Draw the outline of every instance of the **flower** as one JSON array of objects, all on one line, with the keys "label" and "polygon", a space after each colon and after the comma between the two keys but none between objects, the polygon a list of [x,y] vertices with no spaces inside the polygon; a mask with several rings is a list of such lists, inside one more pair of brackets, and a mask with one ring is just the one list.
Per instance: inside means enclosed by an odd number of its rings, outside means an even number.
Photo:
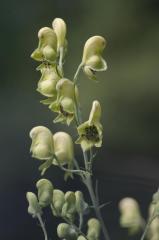
[{"label": "flower", "polygon": [[91,218],[90,220],[89,218],[87,225],[88,225],[87,238],[90,240],[99,240],[100,236],[100,230],[101,228],[99,220],[95,218]]},{"label": "flower", "polygon": [[62,210],[62,208],[65,202],[65,197],[64,199],[65,194],[63,193],[64,192],[58,189],[54,189],[53,193],[52,204],[52,211],[55,216],[61,216]]},{"label": "flower", "polygon": [[43,67],[41,70],[42,75],[38,83],[38,86],[37,91],[41,93],[43,95],[50,98],[56,97],[57,93],[56,89],[56,85],[58,81],[60,78],[57,72],[55,67],[51,66],[47,66],[49,67]]},{"label": "flower", "polygon": [[89,116],[89,120],[85,122],[78,126],[77,130],[79,135],[79,137],[76,141],[77,144],[81,144],[82,149],[85,151],[89,150],[90,148],[94,146],[97,147],[101,147],[102,143],[102,126],[100,122],[101,114],[101,108],[100,104],[96,99],[94,102],[93,100],[92,108]]},{"label": "flower", "polygon": [[49,206],[51,204],[53,195],[53,187],[52,183],[49,180],[45,179],[40,179],[36,184],[36,186],[38,190],[38,194],[39,204],[42,208],[45,207]]},{"label": "flower", "polygon": [[119,209],[121,213],[120,221],[120,225],[125,228],[128,228],[129,234],[131,235],[135,234],[141,230],[143,226],[143,219],[140,212],[139,206],[136,200],[132,198],[123,198],[119,203]]},{"label": "flower", "polygon": [[52,29],[48,27],[44,27],[40,29],[38,33],[39,42],[38,47],[31,55],[31,56],[34,60],[42,62],[45,61],[51,64],[56,62],[57,54],[57,37],[53,29]]},{"label": "flower", "polygon": [[81,65],[83,66],[83,70],[84,72],[88,77],[89,78],[93,80],[96,79],[95,73],[98,71],[104,71],[107,69],[107,65],[105,60],[101,56],[104,49],[106,45],[106,41],[103,37],[99,36],[93,36],[87,40],[84,46],[82,61]]},{"label": "flower", "polygon": [[[53,135],[54,145],[55,154],[57,158],[56,160],[54,157],[53,164],[55,165],[60,165],[58,164],[62,165],[60,166],[67,165],[68,170],[72,170],[74,165],[74,148],[73,141],[70,135],[64,132],[57,132],[57,133]],[[70,172],[66,172],[65,175],[65,180],[69,177],[73,177],[72,173]],[[58,163],[57,161],[58,159]]]},{"label": "flower", "polygon": [[76,96],[77,99],[78,91],[76,86],[75,88],[73,82],[68,79],[64,78],[63,78],[59,80],[56,86],[57,94],[57,100],[52,103],[49,107],[51,110],[58,113],[58,115],[54,120],[55,123],[59,122],[66,123],[67,125],[71,125],[70,124],[74,118],[75,114],[75,104],[74,100]]},{"label": "flower", "polygon": [[30,132],[30,137],[32,140],[32,142],[30,150],[32,153],[32,157],[33,157],[40,160],[48,160],[52,158],[54,154],[54,146],[53,139],[51,131],[47,128],[43,126],[36,126],[38,127],[34,127]]},{"label": "flower", "polygon": [[38,200],[35,194],[31,192],[27,192],[26,197],[29,204],[28,209],[28,213],[32,215],[34,217],[35,217],[39,214],[41,215],[42,213],[41,208],[38,202]]},{"label": "flower", "polygon": [[52,23],[52,25],[53,29],[56,34],[57,38],[57,50],[59,53],[60,49],[60,48],[64,48],[66,44],[66,34],[67,30],[65,21],[63,19],[59,18],[55,18]]}]

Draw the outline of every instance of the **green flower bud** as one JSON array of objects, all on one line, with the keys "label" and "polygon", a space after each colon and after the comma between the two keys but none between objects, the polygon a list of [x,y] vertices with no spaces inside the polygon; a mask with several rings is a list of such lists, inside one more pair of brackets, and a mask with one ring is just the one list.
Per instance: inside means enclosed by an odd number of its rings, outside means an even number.
[{"label": "green flower bud", "polygon": [[83,214],[88,207],[88,205],[84,200],[83,193],[81,191],[77,191],[75,192],[76,202],[76,210],[78,213],[79,214]]},{"label": "green flower bud", "polygon": [[101,123],[100,124],[101,114],[101,108],[100,104],[96,99],[94,102],[93,100],[92,108],[89,116],[89,120],[85,122],[78,126],[77,130],[78,130],[79,137],[76,141],[77,144],[81,144],[82,149],[85,151],[89,150],[90,148],[94,146],[97,147],[101,147],[102,143],[102,139],[103,135],[102,133],[103,129]]},{"label": "green flower bud", "polygon": [[139,206],[136,200],[132,198],[123,198],[119,203],[119,209],[121,213],[120,222],[121,227],[129,229],[128,230],[130,235],[136,234],[138,232],[142,229],[143,225],[143,219],[140,212]]},{"label": "green flower bud", "polygon": [[38,195],[39,203],[42,208],[45,207],[46,207],[51,204],[53,195],[53,186],[51,182],[49,180],[45,179],[43,179],[39,180],[36,184],[36,186],[38,190]]},{"label": "green flower bud", "polygon": [[75,229],[70,225],[66,223],[62,223],[58,225],[57,230],[57,234],[59,238],[69,240],[73,240],[77,239],[77,233]]},{"label": "green flower bud", "polygon": [[46,67],[48,68],[43,68],[42,70],[42,74],[41,78],[38,83],[38,85],[37,92],[38,90],[41,94],[50,98],[51,97],[53,97],[57,95],[56,86],[57,83],[60,78],[58,75],[56,70],[55,67]]},{"label": "green flower bud", "polygon": [[57,48],[57,38],[55,33],[52,28],[44,27],[40,29],[38,33],[39,43],[38,47],[31,55],[32,58],[37,61],[46,61],[50,63],[54,63],[56,61],[57,53],[56,54]]},{"label": "green flower bud", "polygon": [[99,220],[96,219],[96,218],[92,218],[88,221],[87,225],[88,224],[87,238],[90,240],[99,240],[100,234],[100,229],[101,229]]},{"label": "green flower bud", "polygon": [[83,68],[84,72],[88,77],[89,78],[93,80],[96,79],[95,74],[96,71],[104,71],[107,69],[107,65],[105,61],[102,57],[101,55],[106,45],[106,41],[103,37],[99,36],[93,36],[86,41],[83,52],[82,63]]},{"label": "green flower bud", "polygon": [[55,18],[53,21],[52,26],[57,36],[58,48],[59,49],[61,48],[59,47],[64,47],[65,43],[66,34],[67,30],[66,28],[66,24],[63,19],[59,18]]},{"label": "green flower bud", "polygon": [[65,78],[59,80],[56,86],[57,92],[57,100],[50,105],[50,109],[53,111],[58,113],[58,115],[55,119],[54,121],[55,123],[58,122],[66,123],[68,125],[71,123],[74,118],[75,112],[75,103],[74,101],[75,97],[78,98],[78,91],[77,86],[74,90],[74,86],[73,82]]},{"label": "green flower bud", "polygon": [[76,202],[75,193],[70,191],[69,191],[65,193],[65,202],[62,209],[62,216],[63,216],[67,218],[72,221],[73,221],[75,212],[76,212],[76,208],[75,204]]},{"label": "green flower bud", "polygon": [[27,192],[26,197],[29,204],[28,209],[28,213],[32,215],[34,217],[35,217],[39,214],[41,215],[42,213],[41,208],[38,202],[37,198],[35,194],[31,192]]},{"label": "green flower bud", "polygon": [[47,128],[43,126],[36,126],[38,127],[34,127],[30,132],[30,136],[32,140],[32,142],[30,150],[32,153],[32,157],[33,157],[40,160],[47,160],[52,158],[54,154],[53,138],[52,135],[51,131]]},{"label": "green flower bud", "polygon": [[53,192],[53,196],[52,201],[53,207],[52,211],[53,209],[53,214],[56,216],[61,216],[62,210],[62,208],[65,202],[65,199],[64,194],[61,190],[55,189]]}]

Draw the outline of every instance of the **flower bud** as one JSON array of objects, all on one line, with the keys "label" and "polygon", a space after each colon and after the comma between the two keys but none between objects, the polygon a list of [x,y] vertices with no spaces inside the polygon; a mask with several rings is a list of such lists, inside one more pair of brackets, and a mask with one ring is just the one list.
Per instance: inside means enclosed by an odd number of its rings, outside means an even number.
[{"label": "flower bud", "polygon": [[26,197],[29,204],[28,209],[28,213],[30,214],[34,217],[38,216],[37,215],[42,213],[41,208],[38,202],[37,198],[35,194],[31,192],[27,192]]},{"label": "flower bud", "polygon": [[53,214],[56,216],[61,216],[62,210],[62,208],[65,202],[64,194],[61,190],[55,189],[53,192],[53,197],[52,199],[53,207],[52,211],[53,209]]},{"label": "flower bud", "polygon": [[99,102],[100,101],[95,100],[94,102],[93,100],[92,107],[89,117],[89,124],[91,125],[99,122],[101,118],[101,106]]},{"label": "flower bud", "polygon": [[36,184],[36,186],[38,190],[38,195],[39,203],[42,208],[45,207],[46,207],[51,204],[53,195],[53,186],[51,182],[49,180],[45,179],[43,179],[39,180]]},{"label": "flower bud", "polygon": [[70,225],[66,223],[62,223],[58,225],[57,230],[57,234],[59,238],[69,240],[73,240],[77,239],[77,233],[75,229]]},{"label": "flower bud", "polygon": [[32,140],[32,142],[30,150],[32,153],[32,157],[36,158],[40,160],[47,160],[52,158],[54,153],[53,139],[51,131],[47,128],[43,126],[36,126],[38,127],[34,127],[30,132],[30,136]]},{"label": "flower bud", "polygon": [[79,214],[83,214],[88,207],[88,205],[84,200],[83,193],[81,191],[77,191],[75,192],[76,202],[76,210],[78,213]]},{"label": "flower bud", "polygon": [[119,209],[121,213],[120,222],[121,227],[126,228],[128,228],[129,234],[131,235],[135,234],[140,231],[143,226],[143,219],[140,212],[139,206],[136,200],[132,198],[123,198],[119,203]]},{"label": "flower bud", "polygon": [[74,192],[69,191],[65,193],[65,202],[62,209],[62,216],[66,217],[72,221],[73,221],[75,212],[76,212],[76,209],[75,204],[76,200]]},{"label": "flower bud", "polygon": [[66,28],[66,24],[63,19],[59,18],[55,18],[53,21],[52,26],[57,36],[58,48],[59,49],[61,48],[59,47],[64,47],[66,34],[67,29]]},{"label": "flower bud", "polygon": [[37,91],[38,91],[43,95],[48,97],[52,97],[56,96],[57,92],[56,89],[56,85],[58,81],[60,78],[57,73],[56,69],[53,67],[51,68],[46,68],[42,70],[42,74],[41,78],[38,83],[38,86]]},{"label": "flower bud", "polygon": [[50,63],[54,63],[56,59],[57,42],[57,38],[55,33],[52,28],[44,27],[40,29],[38,33],[39,43],[38,47],[31,55],[32,58],[37,61],[45,61],[43,60],[50,62]]},{"label": "flower bud", "polygon": [[88,224],[87,238],[90,240],[99,240],[100,234],[100,229],[101,229],[100,225],[99,220],[96,219],[96,218],[93,218],[89,219],[89,220],[87,224]]}]

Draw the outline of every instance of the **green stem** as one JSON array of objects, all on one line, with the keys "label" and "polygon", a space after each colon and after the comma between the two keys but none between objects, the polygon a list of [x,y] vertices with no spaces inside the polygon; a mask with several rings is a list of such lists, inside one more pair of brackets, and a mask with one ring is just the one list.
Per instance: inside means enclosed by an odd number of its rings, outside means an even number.
[{"label": "green stem", "polygon": [[145,228],[140,240],[144,240],[145,237],[152,222],[155,218],[155,216],[154,216],[150,218]]},{"label": "green stem", "polygon": [[37,217],[40,223],[40,225],[43,231],[45,240],[48,240],[47,233],[45,227],[45,226],[42,219],[40,214],[37,214]]},{"label": "green stem", "polygon": [[99,221],[100,221],[101,227],[105,240],[110,240],[108,232],[105,226],[104,221],[101,214],[99,205],[98,204],[95,194],[93,189],[91,176],[89,176],[91,175],[87,176],[86,181],[84,182],[89,192],[92,203],[94,207],[94,210]]},{"label": "green stem", "polygon": [[[82,150],[84,159],[85,169],[85,173],[89,173],[86,175],[86,174],[82,176],[82,179],[87,188],[90,195],[91,200],[93,204],[96,215],[100,222],[102,230],[105,240],[110,240],[108,232],[105,226],[104,221],[101,214],[99,204],[96,198],[93,188],[92,180],[90,172],[90,169],[92,169],[92,166],[89,166],[88,156],[87,152],[86,152]],[[82,123],[81,110],[80,112],[79,104],[77,101],[76,95],[75,93],[75,98],[76,116],[76,121],[78,124],[78,125]],[[74,87],[76,87],[77,79],[80,71],[83,65],[82,62],[78,67],[73,79],[74,85]],[[93,154],[91,150],[90,154],[93,159]],[[90,164],[92,165],[92,160],[91,158]]]},{"label": "green stem", "polygon": [[64,51],[63,47],[60,47],[59,54],[59,68],[62,75],[63,77],[63,55]]},{"label": "green stem", "polygon": [[77,69],[73,78],[74,85],[75,84],[76,84],[78,77],[80,71],[83,65],[84,64],[80,63]]}]

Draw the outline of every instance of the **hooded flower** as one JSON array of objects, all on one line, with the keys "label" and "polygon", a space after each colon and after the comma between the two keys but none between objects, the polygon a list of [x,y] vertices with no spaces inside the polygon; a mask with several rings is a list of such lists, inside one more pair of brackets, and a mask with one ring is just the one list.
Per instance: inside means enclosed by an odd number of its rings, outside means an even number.
[{"label": "hooded flower", "polygon": [[97,147],[101,147],[102,143],[102,126],[100,122],[101,114],[101,108],[100,104],[96,99],[94,102],[93,100],[92,108],[89,116],[89,120],[83,123],[77,128],[79,136],[79,137],[76,142],[77,144],[81,144],[82,149],[85,151],[89,150],[90,148],[94,146]]},{"label": "hooded flower", "polygon": [[57,93],[56,89],[56,85],[57,83],[60,78],[56,70],[56,68],[51,66],[52,67],[47,66],[49,67],[43,67],[41,70],[42,75],[38,83],[38,86],[37,91],[41,93],[43,95],[50,98],[56,97]]},{"label": "hooded flower", "polygon": [[101,228],[99,220],[95,218],[91,218],[90,220],[89,218],[87,225],[88,225],[87,238],[90,240],[99,240],[100,238],[100,232]]},{"label": "hooded flower", "polygon": [[57,50],[59,53],[61,48],[63,48],[64,49],[66,45],[66,35],[67,29],[66,24],[64,20],[60,18],[55,18],[53,21],[52,25],[53,29],[56,34],[57,38]]},{"label": "hooded flower", "polygon": [[74,118],[75,114],[75,101],[74,103],[75,96],[75,94],[77,99],[78,91],[76,87],[74,92],[74,83],[69,80],[65,78],[63,78],[59,80],[56,86],[57,94],[57,100],[51,104],[49,108],[53,111],[58,113],[58,115],[55,119],[54,121],[55,123],[60,122],[65,123],[68,125],[71,123]]},{"label": "hooded flower", "polygon": [[57,54],[57,37],[53,29],[52,29],[48,27],[44,27],[40,29],[38,33],[39,42],[38,47],[31,55],[31,56],[34,60],[42,62],[45,61],[51,64],[56,62]]},{"label": "hooded flower", "polygon": [[[58,160],[58,163],[56,159],[53,160],[53,164],[55,165],[59,165],[59,164],[63,166],[63,165],[67,165],[68,169],[72,170],[73,169],[74,151],[73,143],[72,139],[70,135],[64,132],[57,132],[57,133],[53,135],[54,145],[55,154]],[[65,178],[66,180],[68,176],[71,176],[72,178],[72,173],[66,172],[65,174]]]},{"label": "hooded flower", "polygon": [[106,45],[106,41],[103,37],[99,36],[93,36],[87,40],[84,47],[82,61],[81,65],[83,66],[83,70],[86,75],[91,79],[96,79],[95,73],[98,71],[104,71],[107,69],[107,65],[105,61],[102,57],[102,53]]},{"label": "hooded flower", "polygon": [[32,157],[33,157],[40,160],[44,160],[44,163],[40,165],[39,170],[40,171],[42,176],[45,172],[52,164],[53,159],[54,155],[54,148],[53,137],[51,132],[48,128],[41,126],[36,126],[38,127],[34,127],[30,132],[30,136],[32,140],[32,142],[30,150],[32,153]]},{"label": "hooded flower", "polygon": [[40,160],[47,160],[52,158],[54,154],[54,148],[53,139],[51,131],[47,128],[43,126],[36,126],[38,127],[34,127],[30,132],[30,137],[32,140],[32,142],[30,150],[32,153],[32,157],[33,157]]}]

